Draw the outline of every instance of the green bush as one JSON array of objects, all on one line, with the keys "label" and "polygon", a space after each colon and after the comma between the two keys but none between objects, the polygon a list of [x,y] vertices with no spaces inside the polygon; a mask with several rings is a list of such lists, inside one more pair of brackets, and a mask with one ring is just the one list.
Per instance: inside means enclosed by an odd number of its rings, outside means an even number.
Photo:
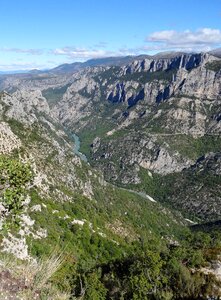
[{"label": "green bush", "polygon": [[33,176],[30,166],[19,161],[19,160],[4,156],[0,156],[0,183],[1,187],[0,194],[0,201],[6,211],[5,214],[6,217],[5,222],[5,226],[9,225],[10,223],[14,223],[18,226],[18,216],[22,211],[25,199],[28,193],[28,188],[31,183]]}]

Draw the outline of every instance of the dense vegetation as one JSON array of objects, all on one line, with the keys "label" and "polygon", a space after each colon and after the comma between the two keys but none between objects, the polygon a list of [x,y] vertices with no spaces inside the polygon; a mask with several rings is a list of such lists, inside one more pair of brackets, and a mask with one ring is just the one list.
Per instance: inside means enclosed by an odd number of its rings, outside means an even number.
[{"label": "dense vegetation", "polygon": [[[214,253],[219,253],[219,244],[214,244],[210,236],[202,233],[192,235],[190,232],[183,237],[185,240],[179,245],[168,245],[160,243],[160,241],[155,240],[147,244],[143,243],[142,247],[138,247],[132,256],[128,256],[123,259],[112,262],[108,264],[98,266],[94,269],[87,271],[83,271],[75,280],[76,287],[75,292],[77,291],[79,296],[84,294],[85,299],[91,299],[92,294],[94,299],[205,299],[209,296],[215,297],[219,294],[218,285],[213,274],[205,274],[200,267],[207,265],[206,260],[214,258]],[[209,249],[213,246],[213,250]]]},{"label": "dense vegetation", "polygon": [[3,229],[8,229],[12,225],[19,226],[19,215],[21,214],[26,196],[28,195],[27,190],[28,185],[30,185],[32,177],[32,173],[29,165],[22,164],[21,162],[16,159],[11,159],[0,155],[0,187],[1,211],[1,218],[3,222]]},{"label": "dense vegetation", "polygon": [[[31,195],[31,205],[42,203],[47,207],[40,212],[33,211],[30,215],[35,221],[35,226],[40,225],[48,230],[48,237],[42,240],[30,240],[30,248],[34,256],[39,257],[50,256],[52,249],[57,248],[58,253],[62,251],[65,258],[63,265],[51,279],[54,286],[64,292],[68,292],[73,295],[74,299],[92,299],[96,300],[109,299],[204,299],[208,296],[219,296],[218,284],[213,274],[204,272],[202,268],[210,267],[211,261],[217,258],[221,245],[221,239],[219,231],[212,233],[204,233],[200,230],[191,231],[187,228],[177,225],[177,230],[170,220],[171,216],[164,215],[159,211],[160,207],[153,208],[155,204],[147,203],[141,198],[123,190],[115,191],[111,188],[102,201],[103,195],[99,190],[96,197],[99,201],[99,205],[77,194],[72,194],[73,198],[72,202],[59,203],[51,199],[41,199],[36,189],[32,188]],[[10,212],[7,216],[8,230],[14,229],[14,222],[23,210],[21,199],[24,200],[30,187],[33,175],[29,166],[21,162],[16,158],[2,156],[0,161],[2,190],[1,197],[1,202]],[[127,213],[122,220],[122,224],[127,224],[124,231],[129,230],[129,235],[117,236],[109,231],[104,231],[105,223],[108,219],[113,223],[125,210],[127,206]],[[90,220],[85,222],[83,226],[72,224],[63,216],[68,215],[73,219]],[[140,217],[140,225],[137,219],[130,215],[133,211],[134,217],[138,213]],[[106,202],[115,202],[112,208],[106,206]],[[164,221],[169,225],[167,230]],[[48,299],[42,294],[42,299]],[[147,228],[151,229],[151,235]],[[160,218],[161,222],[157,224]]]}]

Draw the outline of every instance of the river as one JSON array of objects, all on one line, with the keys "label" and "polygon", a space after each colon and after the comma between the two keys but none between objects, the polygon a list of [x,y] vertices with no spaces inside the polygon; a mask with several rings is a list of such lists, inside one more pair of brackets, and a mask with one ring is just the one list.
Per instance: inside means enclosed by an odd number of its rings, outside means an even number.
[{"label": "river", "polygon": [[86,156],[78,150],[80,150],[80,141],[79,137],[75,134],[73,132],[72,137],[74,140],[74,144],[73,151],[76,155],[80,157],[80,159],[86,162],[88,161]]}]

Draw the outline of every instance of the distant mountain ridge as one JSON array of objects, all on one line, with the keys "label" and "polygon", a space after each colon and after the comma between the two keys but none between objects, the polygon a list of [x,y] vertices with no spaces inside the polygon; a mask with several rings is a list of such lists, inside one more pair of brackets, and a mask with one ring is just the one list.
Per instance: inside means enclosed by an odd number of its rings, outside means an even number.
[{"label": "distant mountain ridge", "polygon": [[[165,59],[172,58],[176,56],[179,56],[183,54],[193,54],[198,52],[189,52],[177,51],[179,52],[173,51],[163,51],[152,55],[142,54],[138,55],[118,56],[96,58],[90,59],[84,62],[80,62],[66,63],[59,65],[51,69],[44,70],[40,70],[36,69],[30,70],[0,71],[0,75],[16,74],[23,73],[30,73],[34,74],[45,73],[54,73],[58,74],[67,73],[72,73],[88,67],[105,66],[121,66],[132,63],[135,60],[154,59],[158,59],[160,58]],[[221,48],[218,48],[207,52],[215,56],[221,57]]]},{"label": "distant mountain ridge", "polygon": [[211,50],[209,53],[217,57],[221,58],[221,48],[216,48],[218,49]]},{"label": "distant mountain ridge", "polygon": [[140,60],[151,57],[152,56],[144,55],[141,55],[137,56],[129,56],[109,57],[99,58],[87,60],[86,62],[76,62],[69,64],[63,64],[48,71],[54,73],[64,73],[68,72],[69,73],[77,71],[83,69],[83,68],[101,66],[120,66],[126,64],[128,64],[135,60]]}]

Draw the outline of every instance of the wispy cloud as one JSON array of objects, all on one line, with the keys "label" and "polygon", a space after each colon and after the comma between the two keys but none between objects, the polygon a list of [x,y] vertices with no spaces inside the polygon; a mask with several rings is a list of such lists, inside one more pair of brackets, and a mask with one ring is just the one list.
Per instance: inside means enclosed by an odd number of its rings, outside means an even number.
[{"label": "wispy cloud", "polygon": [[119,55],[119,52],[117,51],[103,50],[105,49],[88,48],[68,47],[64,47],[62,48],[58,48],[51,51],[52,54],[57,55],[62,55],[67,57],[70,59],[76,59],[83,60],[93,58],[98,58],[110,56],[114,56]]},{"label": "wispy cloud", "polygon": [[72,58],[79,57],[83,58],[94,57],[98,57],[102,56],[106,54],[106,51],[104,50],[95,50],[97,49],[92,50],[84,48],[70,47],[65,47],[61,48],[58,48],[54,50],[52,50],[52,53],[56,55],[64,55],[68,56]]},{"label": "wispy cloud", "polygon": [[211,50],[209,49],[220,46],[221,42],[221,30],[217,29],[207,28],[202,28],[195,31],[186,30],[184,31],[167,30],[155,32],[149,35],[146,39],[147,44],[146,47],[154,50],[156,49],[160,50],[171,49],[177,50],[176,49],[192,50],[203,51]]},{"label": "wispy cloud", "polygon": [[21,53],[33,55],[41,55],[45,52],[44,51],[43,49],[28,49],[18,48],[14,48],[2,47],[1,49],[0,47],[0,51],[3,52],[8,52]]},{"label": "wispy cloud", "polygon": [[94,48],[106,48],[108,45],[108,43],[104,41],[100,41],[100,42],[94,45]]},{"label": "wispy cloud", "polygon": [[35,62],[24,62],[14,63],[14,62],[10,64],[5,64],[0,62],[0,70],[8,71],[21,70],[25,70],[40,69],[44,69],[46,67],[45,64],[39,64]]}]

